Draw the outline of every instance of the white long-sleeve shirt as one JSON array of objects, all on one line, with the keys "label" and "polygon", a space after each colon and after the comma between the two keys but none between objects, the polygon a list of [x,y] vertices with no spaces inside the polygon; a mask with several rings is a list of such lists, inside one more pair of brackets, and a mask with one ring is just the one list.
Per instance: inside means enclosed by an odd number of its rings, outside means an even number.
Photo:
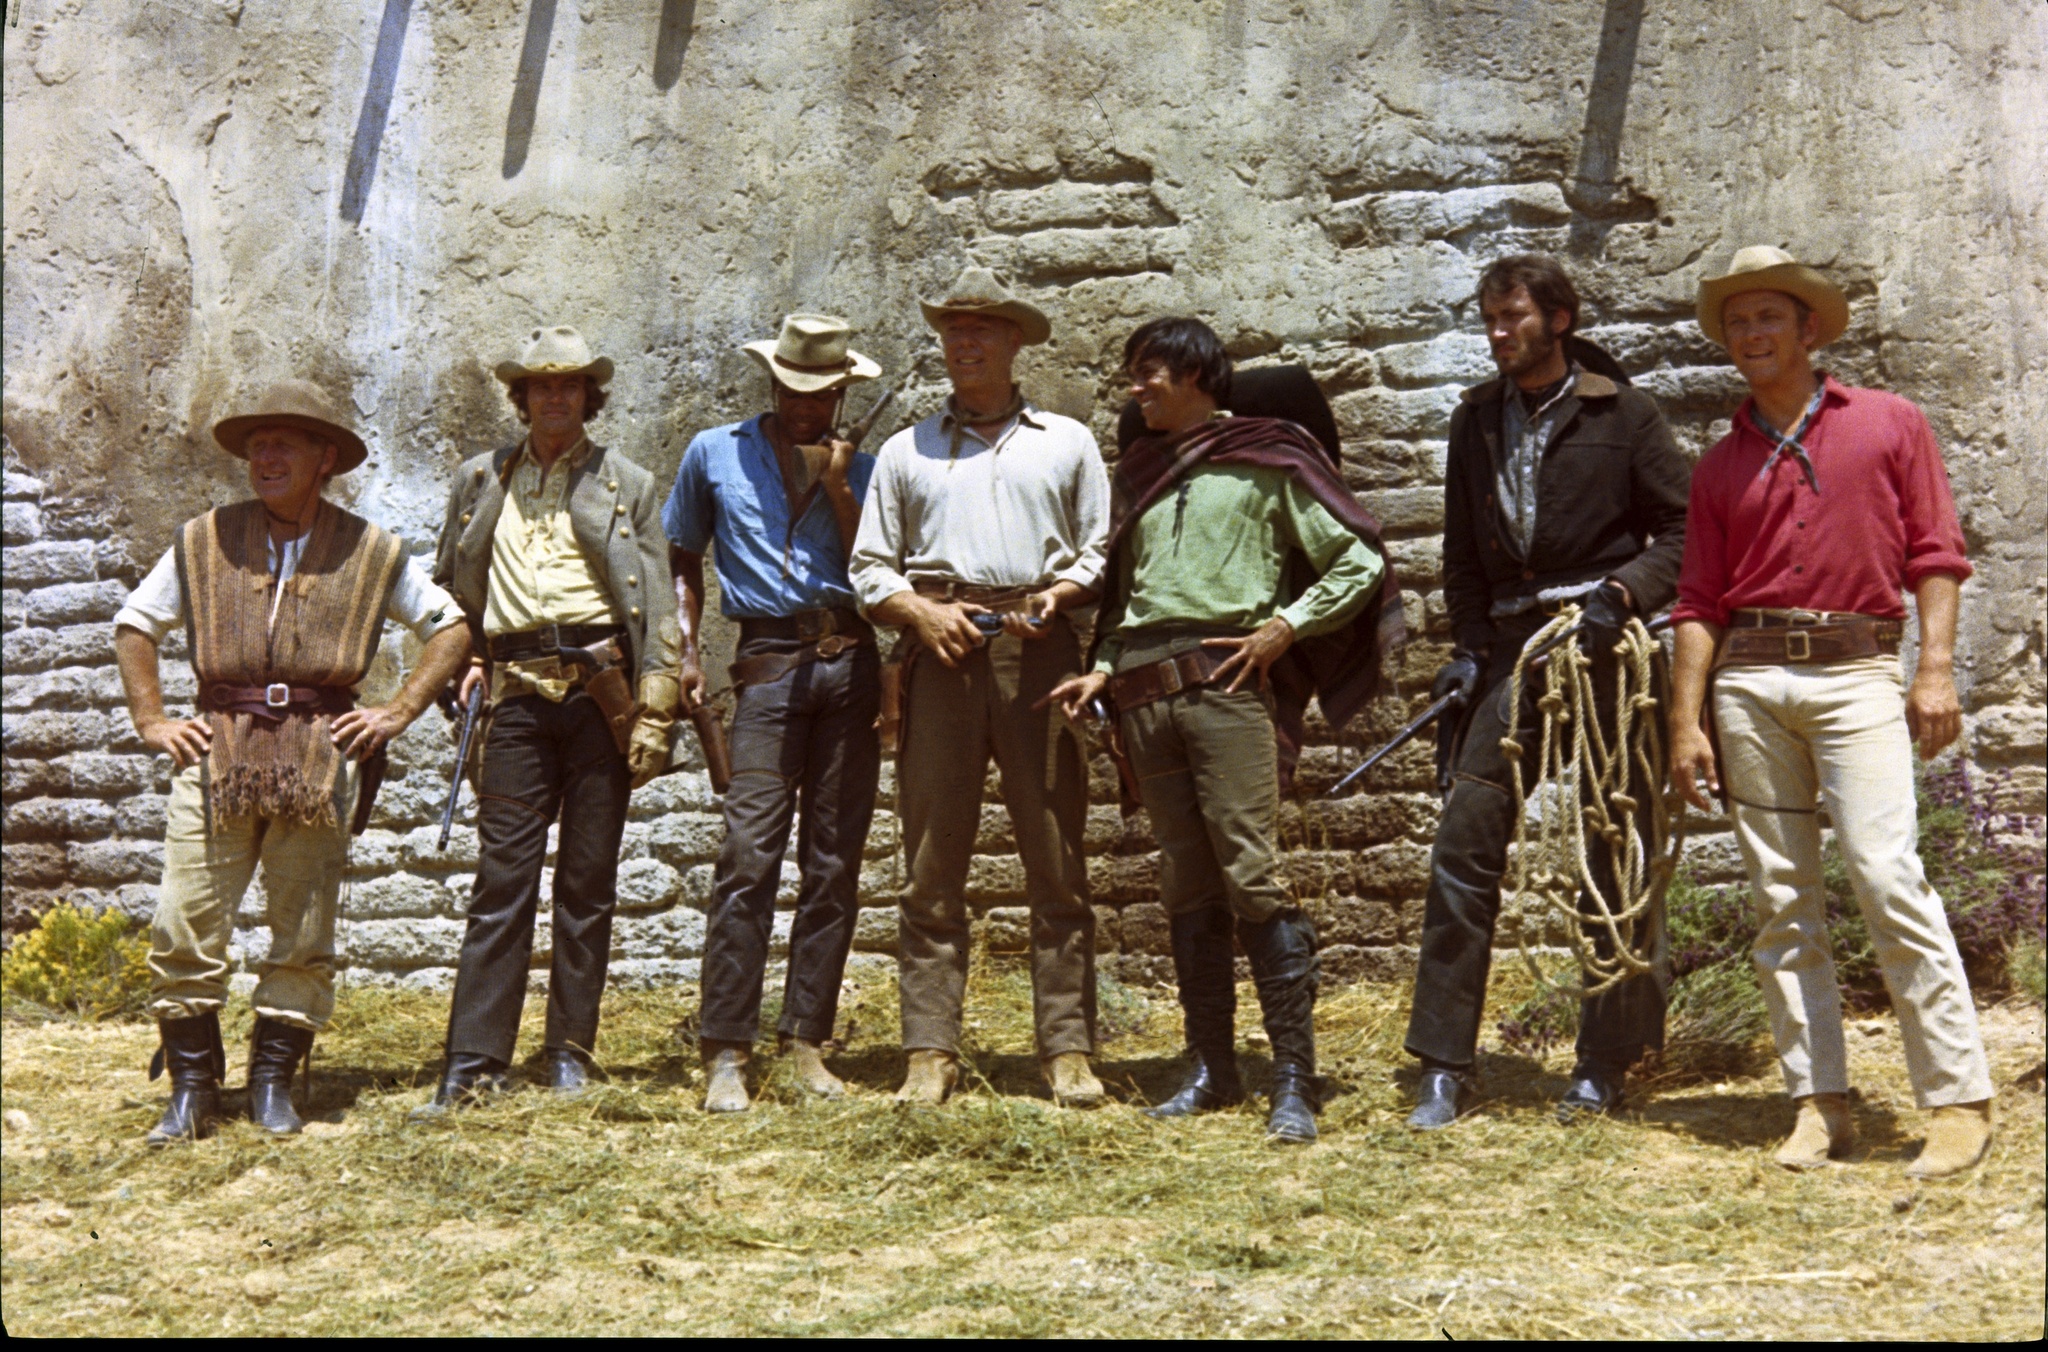
[{"label": "white long-sleeve shirt", "polygon": [[1073,419],[1041,411],[1027,402],[1019,415],[987,438],[957,423],[947,410],[892,435],[879,452],[848,569],[862,613],[920,581],[955,581],[978,586],[1043,588],[1063,579],[1093,592],[1100,588],[1109,518],[1109,480],[1100,451],[1089,429]]}]

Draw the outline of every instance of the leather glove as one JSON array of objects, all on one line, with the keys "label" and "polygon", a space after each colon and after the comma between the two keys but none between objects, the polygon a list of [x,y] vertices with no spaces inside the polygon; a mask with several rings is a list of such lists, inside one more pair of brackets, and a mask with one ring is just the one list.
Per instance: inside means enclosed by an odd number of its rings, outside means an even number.
[{"label": "leather glove", "polygon": [[1432,703],[1455,691],[1460,697],[1460,702],[1469,705],[1477,691],[1481,676],[1480,664],[1475,656],[1462,650],[1456,650],[1449,661],[1437,673],[1430,692]]},{"label": "leather glove", "polygon": [[677,674],[669,671],[651,671],[643,675],[639,683],[638,702],[643,710],[667,715],[672,720],[681,707],[681,689]]},{"label": "leather glove", "polygon": [[1623,628],[1634,612],[1622,599],[1617,585],[1610,579],[1588,595],[1583,605],[1577,639],[1581,651],[1588,657],[1597,661],[1611,660]]},{"label": "leather glove", "polygon": [[627,758],[632,777],[631,787],[636,790],[667,771],[675,720],[672,714],[646,708],[636,717],[629,739]]}]

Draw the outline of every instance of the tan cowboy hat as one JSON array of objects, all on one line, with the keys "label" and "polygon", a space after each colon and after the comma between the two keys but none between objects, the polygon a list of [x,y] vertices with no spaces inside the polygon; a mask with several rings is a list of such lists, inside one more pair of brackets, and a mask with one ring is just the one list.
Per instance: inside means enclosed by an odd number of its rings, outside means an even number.
[{"label": "tan cowboy hat", "polygon": [[246,441],[257,429],[266,425],[291,427],[334,442],[339,450],[334,474],[344,473],[359,466],[368,454],[363,440],[345,423],[323,390],[309,381],[289,380],[272,385],[262,393],[253,411],[224,418],[213,426],[212,435],[226,452],[247,460]]},{"label": "tan cowboy hat", "polygon": [[801,394],[838,389],[856,382],[874,379],[882,373],[880,364],[850,348],[847,341],[851,329],[847,321],[834,316],[799,313],[786,316],[777,339],[745,343],[742,349],[759,362],[775,381]]},{"label": "tan cowboy hat", "polygon": [[1020,327],[1024,345],[1042,344],[1050,339],[1051,327],[1047,316],[1033,305],[1016,297],[987,268],[969,267],[962,272],[941,301],[919,301],[925,320],[933,329],[942,331],[942,318],[954,314],[982,314],[1009,320]]},{"label": "tan cowboy hat", "polygon": [[501,362],[495,368],[495,376],[508,386],[521,379],[540,375],[587,374],[594,378],[602,388],[612,377],[614,369],[611,359],[592,356],[589,346],[581,334],[571,326],[560,325],[533,331],[521,360]]},{"label": "tan cowboy hat", "polygon": [[1832,342],[1846,330],[1850,316],[1844,292],[1817,270],[1794,260],[1790,254],[1773,246],[1759,245],[1743,248],[1734,255],[1726,275],[1703,279],[1698,288],[1697,317],[1700,328],[1714,342],[1726,347],[1721,311],[1729,297],[1748,291],[1769,290],[1785,293],[1806,304],[1820,319],[1820,347]]}]

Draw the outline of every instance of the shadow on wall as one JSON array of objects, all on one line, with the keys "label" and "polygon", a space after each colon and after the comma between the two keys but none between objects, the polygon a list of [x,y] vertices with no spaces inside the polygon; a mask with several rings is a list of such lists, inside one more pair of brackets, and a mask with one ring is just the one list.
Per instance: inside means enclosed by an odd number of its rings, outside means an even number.
[{"label": "shadow on wall", "polygon": [[340,211],[342,217],[353,223],[361,222],[390,109],[413,0],[386,0],[376,47],[345,174]]}]

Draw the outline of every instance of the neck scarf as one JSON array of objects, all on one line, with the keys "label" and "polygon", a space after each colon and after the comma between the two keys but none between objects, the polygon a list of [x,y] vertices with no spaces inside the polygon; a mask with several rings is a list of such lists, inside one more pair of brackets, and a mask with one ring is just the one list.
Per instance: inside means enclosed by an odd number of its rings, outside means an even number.
[{"label": "neck scarf", "polygon": [[1782,435],[1770,425],[1752,400],[1751,419],[1756,428],[1776,444],[1758,474],[1759,481],[1767,478],[1782,455],[1789,450],[1798,462],[1811,489],[1817,496],[1820,491],[1816,471],[1809,453],[1800,441],[1816,417],[1825,396],[1825,382],[1824,378],[1790,432]]}]

